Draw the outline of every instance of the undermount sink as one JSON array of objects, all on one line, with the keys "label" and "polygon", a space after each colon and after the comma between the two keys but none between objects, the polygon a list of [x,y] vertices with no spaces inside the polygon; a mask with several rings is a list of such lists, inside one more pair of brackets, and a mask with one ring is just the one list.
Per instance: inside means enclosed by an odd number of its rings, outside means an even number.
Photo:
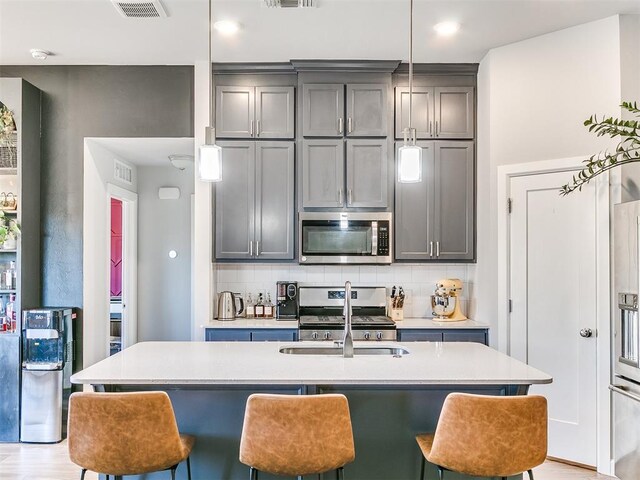
[{"label": "undermount sink", "polygon": [[[338,346],[326,347],[319,347],[315,346],[311,347],[302,347],[284,347],[279,349],[280,353],[298,355],[331,355],[342,356],[343,352],[343,348]],[[354,347],[354,355],[389,355],[395,357],[400,357],[409,354],[410,352],[404,348],[400,347],[376,346],[371,347]]]}]

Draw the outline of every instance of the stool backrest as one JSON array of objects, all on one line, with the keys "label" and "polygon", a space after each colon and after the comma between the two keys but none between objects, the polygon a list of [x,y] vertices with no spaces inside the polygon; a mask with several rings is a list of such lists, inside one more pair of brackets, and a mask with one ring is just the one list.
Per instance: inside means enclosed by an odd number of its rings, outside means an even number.
[{"label": "stool backrest", "polygon": [[547,452],[547,400],[541,396],[524,396],[502,397],[452,393],[445,400],[435,433],[429,461],[455,471],[471,475],[487,477],[515,475],[533,468],[544,462]]},{"label": "stool backrest", "polygon": [[347,399],[344,395],[334,394],[301,396],[287,395],[253,394],[248,398],[245,414],[240,449],[240,461],[261,471],[280,475],[293,476],[315,474],[339,468],[354,460],[355,453],[351,421]]},{"label": "stool backrest", "polygon": [[172,406],[168,395],[164,392],[118,393],[79,393],[71,394],[69,405],[68,434],[68,447],[71,460],[78,465],[91,471],[115,475],[139,474],[169,468],[184,459],[183,449]]}]

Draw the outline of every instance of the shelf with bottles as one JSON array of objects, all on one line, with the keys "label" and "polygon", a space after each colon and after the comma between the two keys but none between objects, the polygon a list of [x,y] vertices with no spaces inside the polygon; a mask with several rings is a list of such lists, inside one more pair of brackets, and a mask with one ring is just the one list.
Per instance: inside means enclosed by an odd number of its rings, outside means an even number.
[{"label": "shelf with bottles", "polygon": [[9,294],[0,294],[0,334],[13,334],[18,333],[20,328],[18,322],[16,304],[16,293],[11,293]]}]

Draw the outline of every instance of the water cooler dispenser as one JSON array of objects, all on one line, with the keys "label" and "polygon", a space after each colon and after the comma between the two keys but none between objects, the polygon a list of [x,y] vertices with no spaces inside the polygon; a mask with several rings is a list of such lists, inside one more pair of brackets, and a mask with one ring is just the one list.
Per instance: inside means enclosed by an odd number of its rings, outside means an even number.
[{"label": "water cooler dispenser", "polygon": [[64,391],[71,391],[70,377],[73,369],[74,350],[73,323],[73,309],[51,308],[23,311],[22,338],[22,383],[20,440],[24,442],[45,443],[54,443],[62,440]]}]

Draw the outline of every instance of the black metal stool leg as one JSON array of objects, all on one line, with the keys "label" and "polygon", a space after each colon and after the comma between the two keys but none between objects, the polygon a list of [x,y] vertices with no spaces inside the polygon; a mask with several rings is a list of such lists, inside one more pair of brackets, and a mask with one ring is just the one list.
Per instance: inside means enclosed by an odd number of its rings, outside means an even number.
[{"label": "black metal stool leg", "polygon": [[171,467],[171,479],[174,480],[175,480],[177,465]]},{"label": "black metal stool leg", "polygon": [[82,469],[81,471],[81,475],[80,480],[84,480],[85,476],[87,470],[86,469]]},{"label": "black metal stool leg", "polygon": [[250,467],[250,480],[258,480],[258,472],[254,467]]},{"label": "black metal stool leg", "polygon": [[443,480],[444,478],[444,469],[442,467],[438,466],[438,476],[439,480]]},{"label": "black metal stool leg", "polygon": [[187,470],[188,480],[191,480],[191,468],[190,463],[190,459],[189,455],[186,459]]},{"label": "black metal stool leg", "polygon": [[421,463],[420,476],[420,480],[424,480],[425,472],[425,465],[426,461],[424,455],[421,454]]},{"label": "black metal stool leg", "polygon": [[534,478],[532,470],[528,470],[527,472],[529,477],[529,480],[534,480]]},{"label": "black metal stool leg", "polygon": [[345,468],[341,467],[336,470],[336,476],[337,480],[344,480],[344,469]]}]

